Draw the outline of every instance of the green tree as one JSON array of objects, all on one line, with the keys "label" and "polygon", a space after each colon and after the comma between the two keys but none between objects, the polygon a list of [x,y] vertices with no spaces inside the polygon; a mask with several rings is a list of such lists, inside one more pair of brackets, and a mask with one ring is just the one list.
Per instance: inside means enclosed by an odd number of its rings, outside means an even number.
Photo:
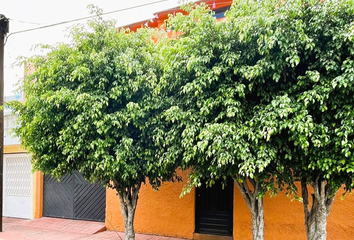
[{"label": "green tree", "polygon": [[[260,26],[256,29],[248,29],[249,36],[246,36],[245,27],[251,26],[255,27],[261,18],[271,17],[271,10],[262,14],[264,9],[258,9],[254,11],[233,10],[227,21],[218,22],[208,6],[185,6],[189,14],[185,16],[178,14],[175,18],[171,17],[168,22],[169,27],[176,31],[176,35],[171,41],[171,47],[164,52],[164,58],[166,62],[162,92],[169,108],[163,115],[166,120],[166,128],[162,130],[164,139],[162,159],[166,162],[170,159],[182,159],[182,168],[191,170],[189,174],[189,183],[185,192],[202,184],[213,185],[216,180],[221,180],[224,185],[229,177],[234,179],[244,198],[251,214],[253,239],[264,239],[264,222],[263,197],[267,190],[271,190],[273,194],[284,186],[274,177],[291,170],[281,168],[277,156],[281,154],[280,143],[276,141],[272,142],[263,138],[263,134],[253,124],[256,113],[271,102],[274,90],[274,86],[265,80],[259,73],[262,69],[254,67],[260,57],[258,46],[258,37],[265,29]],[[250,8],[244,1],[242,7]],[[242,16],[236,15],[242,12]]]},{"label": "green tree", "polygon": [[[354,6],[352,1],[312,1],[290,0],[275,5],[270,1],[263,1],[255,5],[257,9],[264,9],[265,4],[272,6],[272,16],[265,21],[260,22],[257,26],[262,25],[265,30],[258,37],[258,48],[261,55],[259,60],[254,67],[262,70],[259,75],[265,76],[265,81],[271,81],[271,74],[276,82],[271,103],[259,110],[252,121],[264,138],[271,142],[280,141],[287,154],[283,155],[277,153],[280,160],[281,166],[291,169],[290,182],[301,181],[301,189],[303,201],[307,239],[312,240],[325,240],[327,235],[326,228],[328,215],[336,193],[344,183],[346,192],[353,188],[353,171],[354,161],[352,153],[354,146],[354,103],[353,99],[354,89],[354,37]],[[308,187],[312,188],[313,193],[309,194]],[[240,10],[235,8],[235,12],[242,14]],[[250,30],[256,27],[250,24]],[[263,70],[268,69],[268,74]]]},{"label": "green tree", "polygon": [[[235,2],[228,14],[227,21],[218,24],[207,7],[187,8],[189,15],[171,18],[169,23],[178,33],[172,43],[172,50],[165,52],[169,67],[165,71],[166,82],[164,88],[166,99],[171,107],[164,114],[167,123],[164,159],[183,159],[183,168],[191,168],[189,187],[198,186],[203,182],[212,185],[216,180],[232,176],[244,197],[252,217],[253,239],[263,239],[264,221],[262,197],[268,189],[275,193],[286,186],[289,192],[296,194],[294,182],[301,181],[307,239],[325,239],[327,218],[336,192],[344,183],[347,191],[353,188],[353,97],[353,33],[353,5],[351,1],[303,1],[299,0],[279,1],[263,1],[241,0]],[[309,200],[308,186],[313,188],[314,193]],[[312,209],[308,208],[312,199]]]},{"label": "green tree", "polygon": [[160,99],[155,97],[154,90],[162,73],[162,69],[159,52],[159,43],[154,43],[152,36],[163,39],[156,30],[140,29],[136,33],[117,29],[114,22],[104,22],[98,17],[84,25],[79,25],[71,31],[72,43],[62,44],[48,48],[46,56],[37,56],[29,59],[36,71],[24,80],[23,90],[27,100],[23,103],[11,103],[12,107],[19,115],[19,125],[16,130],[24,147],[32,153],[33,168],[58,177],[77,169],[85,178],[93,182],[98,181],[117,191],[125,226],[125,239],[130,240],[135,238],[133,223],[141,184],[147,181],[156,189],[165,181],[178,178],[175,171],[178,165],[172,161],[161,163],[155,157],[156,148],[153,137],[154,130],[158,124],[157,116],[160,111]]}]

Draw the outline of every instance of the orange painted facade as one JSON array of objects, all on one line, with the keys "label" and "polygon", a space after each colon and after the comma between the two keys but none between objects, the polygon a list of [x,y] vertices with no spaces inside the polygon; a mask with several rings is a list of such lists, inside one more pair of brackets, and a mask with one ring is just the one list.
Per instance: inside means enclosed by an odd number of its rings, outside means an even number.
[{"label": "orange painted facade", "polygon": [[[181,192],[184,185],[184,183],[173,183],[167,182],[157,191],[152,189],[152,187],[148,184],[142,186],[139,195],[134,224],[135,231],[138,233],[143,233],[160,235],[165,236],[171,236],[192,239],[193,237],[195,221],[195,191],[193,191],[182,198],[179,198]],[[106,228],[110,230],[117,230],[124,231],[124,224],[122,215],[120,209],[120,203],[115,191],[107,188],[106,199]],[[183,179],[187,178],[186,174],[182,174]]]},{"label": "orange painted facade", "polygon": [[[174,237],[180,237],[189,239],[193,239],[195,224],[195,190],[180,199],[179,197],[184,183],[164,183],[159,191],[155,191],[148,185],[143,186],[140,193],[135,218],[135,229],[137,233],[143,233]],[[292,199],[281,193],[274,197],[270,197],[266,196],[264,200],[265,216],[265,239],[270,240],[277,240],[281,239],[294,240],[306,240],[306,235],[304,221],[303,206],[301,202]],[[327,228],[329,240],[352,240],[354,235],[354,228],[351,226],[354,221],[354,196],[348,193],[342,200],[342,195],[343,191],[339,191],[337,195],[329,216]],[[245,202],[241,194],[235,185],[234,188],[233,239],[238,240],[251,240],[251,219],[249,211]],[[124,224],[120,209],[119,200],[114,190],[107,189],[106,198],[106,227],[110,230],[114,230],[124,231]],[[186,179],[186,173],[183,178]]]},{"label": "orange painted facade", "polygon": [[[165,183],[159,191],[155,191],[149,185],[143,186],[140,192],[136,213],[134,226],[137,233],[144,233],[175,237],[181,237],[189,239],[193,238],[195,227],[195,190],[181,199],[179,197],[184,183]],[[302,203],[296,200],[293,201],[282,193],[275,197],[270,197],[266,196],[264,200],[265,216],[265,239],[270,240],[277,240],[281,239],[294,240],[306,240],[306,235],[304,221],[304,215]],[[339,191],[331,210],[328,220],[328,225],[327,227],[329,240],[350,240],[354,238],[354,229],[351,224],[354,222],[354,196],[348,193],[343,201],[341,198],[342,191]],[[251,219],[249,211],[245,202],[238,188],[234,185],[233,239],[238,240],[252,240],[251,227]],[[110,230],[124,230],[124,225],[123,218],[120,211],[120,207],[118,198],[113,190],[107,190],[106,215],[106,227]],[[162,28],[169,14],[173,14],[179,12],[187,14],[179,9],[170,9],[156,14],[157,18],[132,24],[124,27],[134,31],[144,26]],[[218,0],[204,1],[211,8],[215,2],[216,9],[225,7],[231,5],[232,1]]]},{"label": "orange painted facade", "polygon": [[[149,184],[142,186],[140,193],[135,217],[134,226],[137,233],[143,233],[174,237],[179,237],[188,239],[192,239],[195,229],[195,189],[182,198],[179,197],[183,187],[184,183],[164,183],[158,191],[153,190]],[[301,202],[292,200],[281,193],[277,196],[272,198],[266,196],[264,201],[265,215],[265,239],[270,240],[277,240],[281,239],[292,240],[306,240],[304,220],[303,206]],[[354,238],[354,196],[348,193],[342,201],[341,197],[342,191],[339,191],[331,210],[328,220],[328,225],[327,227],[329,240],[350,240]],[[241,194],[236,186],[234,186],[233,213],[233,239],[238,240],[248,240],[252,239],[251,230],[251,219],[249,211],[245,202]],[[115,191],[111,189],[107,189],[106,194],[106,212],[105,225],[108,230],[124,231],[124,224],[122,215],[120,209],[120,203]],[[33,174],[32,183],[32,200],[33,218],[41,218],[43,214],[43,173],[37,172]],[[149,26],[156,27],[161,27],[171,10],[163,12],[157,14],[159,18],[149,23]],[[25,152],[17,145],[15,146],[5,146],[4,153],[14,153]],[[216,3],[218,8],[230,5],[230,1],[217,0]],[[128,26],[131,30],[135,30],[145,24],[145,21]],[[186,173],[183,173],[183,179],[187,179]],[[213,4],[213,1],[207,1],[208,5]]]},{"label": "orange painted facade", "polygon": [[[265,197],[264,203],[265,217],[265,239],[270,240],[277,240],[281,239],[294,240],[306,240],[306,235],[304,221],[304,215],[302,203],[296,200],[292,201],[292,199],[281,193],[274,197]],[[344,200],[342,197],[343,190],[340,190],[337,195],[328,218],[327,231],[328,232],[327,239],[332,240],[349,240],[353,239],[354,233],[353,223],[354,221],[354,196],[349,193],[345,195]],[[234,205],[234,221],[233,236],[235,240],[251,240],[251,218],[246,204],[241,194],[235,186]]]}]

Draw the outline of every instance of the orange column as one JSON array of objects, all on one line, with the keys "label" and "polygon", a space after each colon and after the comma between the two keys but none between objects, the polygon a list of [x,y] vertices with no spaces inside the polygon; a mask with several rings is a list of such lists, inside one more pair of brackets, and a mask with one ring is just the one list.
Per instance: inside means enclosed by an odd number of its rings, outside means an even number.
[{"label": "orange column", "polygon": [[38,171],[36,171],[36,172],[32,174],[32,217],[35,218],[41,218],[43,215],[43,176],[42,172]]}]

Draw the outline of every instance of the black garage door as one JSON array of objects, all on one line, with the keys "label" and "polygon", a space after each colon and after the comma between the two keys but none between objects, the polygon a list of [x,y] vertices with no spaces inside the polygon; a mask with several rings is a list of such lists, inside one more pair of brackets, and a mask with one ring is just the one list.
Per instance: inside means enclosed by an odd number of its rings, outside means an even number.
[{"label": "black garage door", "polygon": [[74,219],[104,221],[105,215],[106,190],[101,184],[92,184],[86,181],[79,172],[76,171],[71,174],[64,175],[59,182],[54,178],[49,175],[44,175],[44,191],[43,189],[44,206],[43,215],[49,217],[56,217]]}]

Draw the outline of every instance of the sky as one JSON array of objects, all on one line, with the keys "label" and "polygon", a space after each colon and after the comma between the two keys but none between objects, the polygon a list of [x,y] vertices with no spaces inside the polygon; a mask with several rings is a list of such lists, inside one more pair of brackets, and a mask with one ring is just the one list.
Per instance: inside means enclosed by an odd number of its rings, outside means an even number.
[{"label": "sky", "polygon": [[[117,21],[117,26],[123,26],[132,23],[150,19],[154,17],[153,13],[163,10],[173,8],[180,5],[181,0],[56,0],[0,0],[0,13],[10,19],[10,24],[8,38],[4,50],[4,92],[5,96],[15,95],[17,87],[17,82],[24,78],[24,66],[17,66],[19,56],[28,57],[39,53],[40,51],[32,48],[37,44],[48,44],[52,45],[61,42],[69,42],[67,29],[77,22],[21,33],[16,32],[39,27],[90,16],[87,6],[92,4],[102,9],[104,13],[123,9],[150,3],[155,3],[153,4],[111,14],[105,15],[104,19],[113,19]],[[78,21],[84,23],[86,20]]]}]

